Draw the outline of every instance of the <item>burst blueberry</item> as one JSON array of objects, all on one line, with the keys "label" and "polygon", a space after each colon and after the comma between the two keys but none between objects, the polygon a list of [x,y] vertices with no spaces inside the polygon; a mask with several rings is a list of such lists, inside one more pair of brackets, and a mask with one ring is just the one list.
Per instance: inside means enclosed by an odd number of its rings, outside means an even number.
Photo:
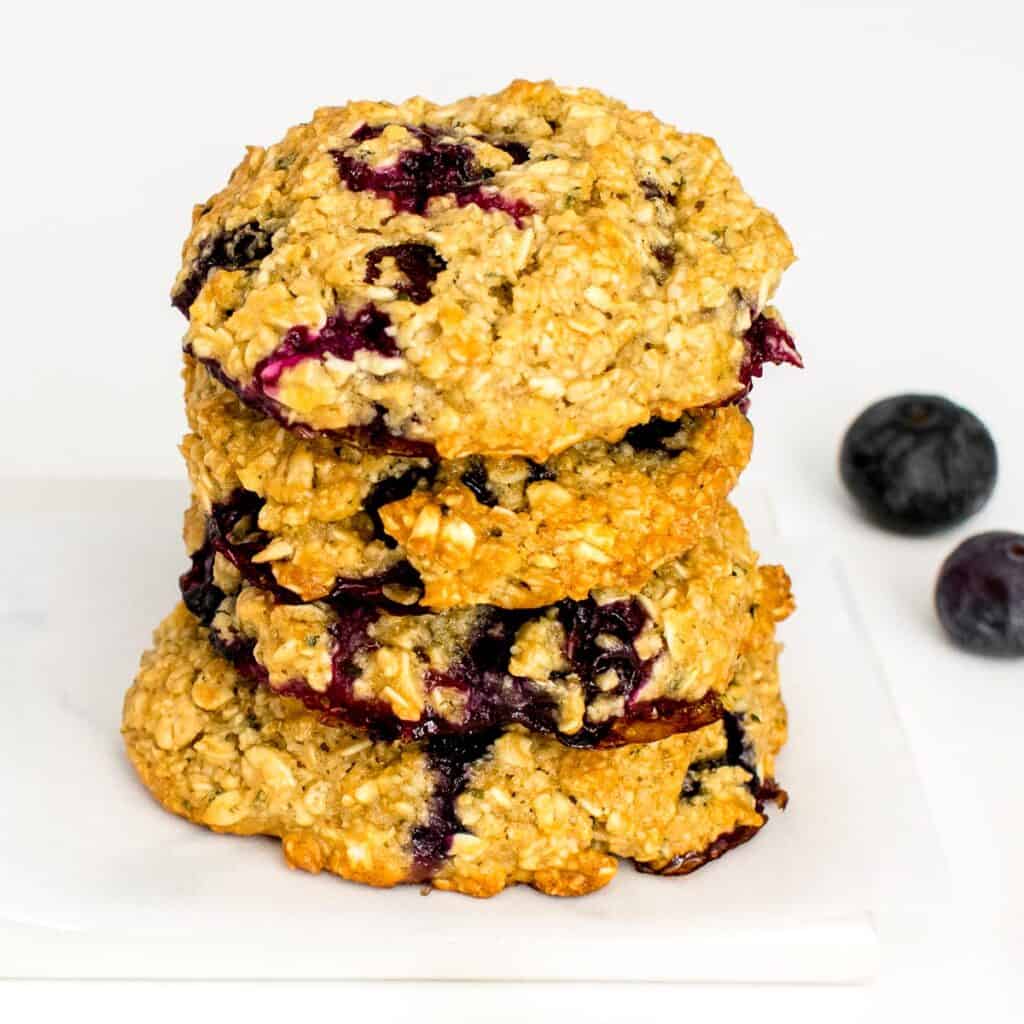
[{"label": "burst blueberry", "polygon": [[495,507],[498,503],[498,499],[490,488],[488,474],[482,460],[478,458],[470,458],[468,467],[460,476],[460,482],[472,492],[478,502],[488,507]]},{"label": "burst blueberry", "polygon": [[200,244],[198,254],[185,281],[172,300],[172,304],[187,317],[191,307],[208,276],[215,269],[228,269],[233,270],[256,264],[273,250],[272,233],[256,222],[249,222],[229,231],[220,232]]},{"label": "burst blueberry", "polygon": [[[437,129],[419,126],[406,126],[407,131],[419,144],[419,148],[404,150],[385,166],[372,167],[355,155],[353,150],[333,150],[332,154],[341,180],[352,192],[369,192],[392,203],[396,211],[425,215],[430,199],[442,196],[453,196],[458,206],[476,205],[485,210],[500,210],[512,217],[519,226],[534,210],[526,201],[505,197],[498,191],[483,187],[494,173],[480,165],[473,150],[467,143],[445,140]],[[350,136],[358,143],[379,136],[386,126],[364,126]],[[500,145],[518,163],[529,154],[522,145],[508,141]]]},{"label": "burst blueberry", "polygon": [[778,320],[763,313],[754,318],[744,336],[746,351],[739,372],[739,379],[744,388],[743,393],[736,399],[741,400],[747,396],[752,388],[753,378],[760,378],[763,374],[763,367],[767,362],[778,365],[789,364],[802,369],[803,362],[792,337]]},{"label": "burst blueberry", "polygon": [[378,247],[367,254],[366,263],[365,281],[372,284],[379,280],[382,261],[390,257],[399,271],[405,280],[394,287],[398,295],[416,304],[424,303],[431,298],[431,286],[434,280],[448,265],[432,246],[421,243],[402,243],[397,245]]},{"label": "burst blueberry", "polygon": [[297,326],[290,329],[275,350],[257,365],[254,371],[254,380],[263,391],[277,386],[283,372],[308,359],[322,359],[326,354],[350,362],[359,351],[370,351],[386,357],[395,357],[400,353],[390,333],[390,319],[373,305],[366,305],[350,318],[341,310],[328,317],[323,327],[316,331],[306,326]]}]

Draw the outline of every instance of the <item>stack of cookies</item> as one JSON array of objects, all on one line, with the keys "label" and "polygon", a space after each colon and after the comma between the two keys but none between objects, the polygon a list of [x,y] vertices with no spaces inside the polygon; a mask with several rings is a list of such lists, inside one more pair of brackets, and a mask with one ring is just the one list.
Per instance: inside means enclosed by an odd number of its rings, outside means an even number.
[{"label": "stack of cookies", "polygon": [[751,837],[765,823],[764,803],[784,800],[772,767],[787,728],[778,686],[775,626],[793,606],[784,570],[760,564],[728,496],[752,451],[746,399],[765,362],[800,362],[783,322],[767,304],[793,254],[778,222],[748,198],[711,139],[681,132],[593,91],[517,81],[500,93],[439,106],[417,98],[398,106],[367,101],[321,110],[269,149],[251,148],[224,190],[196,210],[172,300],[188,318],[184,378],[190,432],[182,445],[193,489],[184,532],[192,563],[181,579],[182,602],[161,625],[125,703],[123,733],[140,777],[165,808],[218,831],[280,836],[288,864],[375,885],[415,882],[486,897],[520,881],[557,895],[585,894],[611,881],[621,857],[654,874],[685,874]]}]

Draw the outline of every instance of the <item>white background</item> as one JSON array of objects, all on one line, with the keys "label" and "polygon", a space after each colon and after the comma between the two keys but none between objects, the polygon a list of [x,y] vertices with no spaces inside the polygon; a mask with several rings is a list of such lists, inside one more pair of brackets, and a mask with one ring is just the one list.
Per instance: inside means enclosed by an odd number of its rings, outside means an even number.
[{"label": "white background", "polygon": [[861,990],[773,990],[610,986],[600,988],[407,986],[372,988],[193,986],[172,991],[90,985],[0,989],[0,1002],[94,1003],[148,1017],[222,1007],[290,1016],[336,1005],[338,1013],[465,1020],[587,1015],[596,1020],[780,1012],[795,1021],[948,1012],[1008,1021],[1024,996],[1024,846],[1021,750],[1024,665],[981,662],[950,650],[935,628],[929,607],[931,581],[944,553],[968,531],[916,543],[880,534],[858,522],[835,482],[834,461],[844,425],[871,399],[907,389],[947,392],[986,419],[1001,446],[999,492],[969,529],[1024,527],[1024,468],[1021,268],[1024,206],[1022,21],[1018,4],[817,5],[788,3],[464,3],[294,3],[33,4],[6,16],[0,54],[3,328],[0,476],[181,476],[175,446],[183,428],[178,370],[182,322],[167,300],[192,205],[220,187],[248,143],[269,143],[318,106],[364,97],[399,99],[418,92],[440,101],[499,88],[513,77],[553,77],[564,84],[590,84],[685,128],[714,135],[753,196],[780,215],[801,256],[777,298],[806,355],[807,371],[770,370],[755,392],[756,457],[749,476],[770,489],[786,534],[812,533],[842,553],[921,769],[954,876],[954,912],[929,947],[893,951],[877,984]]}]

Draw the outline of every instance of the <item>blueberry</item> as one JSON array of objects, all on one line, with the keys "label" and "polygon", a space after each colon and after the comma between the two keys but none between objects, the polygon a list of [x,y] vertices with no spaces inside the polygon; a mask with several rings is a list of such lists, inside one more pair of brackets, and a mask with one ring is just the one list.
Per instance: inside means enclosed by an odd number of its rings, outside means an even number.
[{"label": "blueberry", "polygon": [[431,465],[425,468],[417,466],[411,467],[398,476],[387,477],[377,482],[371,489],[364,500],[363,510],[371,520],[374,537],[391,549],[397,548],[397,542],[385,531],[380,513],[382,507],[408,498],[419,486],[421,482],[431,483],[436,473],[436,466]]},{"label": "blueberry", "polygon": [[780,322],[772,317],[760,313],[751,323],[744,335],[745,353],[739,371],[739,378],[744,390],[733,399],[739,403],[750,394],[753,384],[753,379],[762,377],[764,363],[779,365],[787,364],[802,368],[804,364],[793,338]]},{"label": "blueberry", "polygon": [[908,534],[926,534],[960,523],[983,507],[993,492],[997,476],[997,456],[994,441],[985,426],[969,411],[940,396],[907,394],[886,399],[869,406],[851,425],[843,440],[840,456],[840,471],[844,484],[865,512],[882,527]]},{"label": "blueberry", "polygon": [[272,232],[254,221],[228,231],[224,231],[206,239],[200,244],[196,258],[184,283],[172,298],[172,304],[188,318],[190,309],[210,272],[215,269],[238,269],[258,263],[273,250]]},{"label": "blueberry", "polygon": [[396,286],[396,294],[417,304],[422,304],[430,299],[432,282],[447,266],[446,261],[431,246],[420,243],[402,243],[395,245],[375,248],[367,254],[366,261],[365,282],[373,284],[379,279],[382,261],[387,257],[392,258],[397,268],[405,278],[405,282]]},{"label": "blueberry", "polygon": [[285,334],[276,349],[257,364],[254,371],[255,386],[264,391],[277,385],[283,372],[308,359],[319,359],[328,354],[350,362],[358,351],[367,350],[389,358],[399,356],[399,350],[389,332],[391,322],[387,315],[371,304],[367,304],[349,319],[342,309],[328,317],[323,327],[316,331],[305,325],[293,327]]},{"label": "blueberry", "polygon": [[[419,141],[419,148],[402,151],[386,167],[374,168],[361,161],[349,151],[331,150],[341,181],[353,192],[367,191],[390,200],[396,211],[425,215],[430,198],[451,194],[460,206],[474,204],[485,210],[499,210],[509,214],[518,226],[535,211],[525,200],[506,197],[495,191],[484,190],[482,186],[493,176],[493,172],[480,166],[471,147],[465,143],[444,141],[439,130],[420,126],[407,126],[409,133]],[[529,157],[528,149],[517,143],[507,142],[500,145],[517,163]],[[351,136],[357,143],[378,136],[385,126],[362,126]]]},{"label": "blueberry", "polygon": [[994,531],[976,535],[961,543],[946,560],[939,574],[935,594],[936,609],[941,623],[956,644],[968,650],[985,654],[1007,656],[1024,656],[1024,534],[1002,531]]},{"label": "blueberry", "polygon": [[490,489],[487,469],[480,458],[470,458],[469,467],[462,473],[460,480],[473,494],[478,502],[488,507],[495,507],[498,503],[498,497]]},{"label": "blueberry", "polygon": [[681,426],[680,421],[670,421],[658,418],[654,418],[644,423],[630,428],[624,436],[624,440],[637,451],[666,451],[665,442],[679,433]]}]

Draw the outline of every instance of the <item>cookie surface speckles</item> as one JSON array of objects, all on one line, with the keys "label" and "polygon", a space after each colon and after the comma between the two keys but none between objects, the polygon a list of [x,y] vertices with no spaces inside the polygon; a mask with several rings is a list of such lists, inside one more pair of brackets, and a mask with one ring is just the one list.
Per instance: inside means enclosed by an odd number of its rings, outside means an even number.
[{"label": "cookie surface speckles", "polygon": [[174,289],[175,303],[190,315],[185,344],[254,407],[296,428],[341,433],[362,430],[432,447],[445,459],[472,454],[523,455],[540,461],[585,439],[617,441],[628,428],[654,417],[674,420],[687,410],[727,401],[744,392],[751,367],[746,333],[773,293],[794,255],[778,222],[747,196],[711,139],[682,132],[591,90],[519,81],[499,93],[440,106],[418,98],[399,105],[364,102],[323,109],[268,149],[251,148],[224,190],[197,210]]}]

